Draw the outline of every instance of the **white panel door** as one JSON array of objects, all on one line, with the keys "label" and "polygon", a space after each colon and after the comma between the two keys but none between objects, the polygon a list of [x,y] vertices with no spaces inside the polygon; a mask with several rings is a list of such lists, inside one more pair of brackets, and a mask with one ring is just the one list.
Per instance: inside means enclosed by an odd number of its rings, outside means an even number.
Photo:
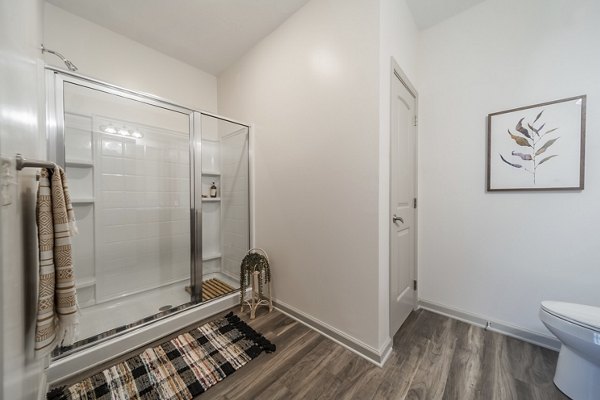
[{"label": "white panel door", "polygon": [[414,295],[413,284],[415,265],[415,211],[414,207],[416,167],[416,130],[415,126],[416,104],[416,99],[395,74],[392,78],[391,138],[391,149],[390,238],[390,335],[393,337],[414,307]]}]

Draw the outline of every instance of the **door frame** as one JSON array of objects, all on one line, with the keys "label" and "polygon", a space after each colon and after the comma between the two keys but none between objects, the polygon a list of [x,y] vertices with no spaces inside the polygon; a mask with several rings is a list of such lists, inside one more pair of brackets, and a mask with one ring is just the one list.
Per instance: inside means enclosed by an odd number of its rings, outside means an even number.
[{"label": "door frame", "polygon": [[[414,221],[414,266],[413,277],[414,281],[418,282],[418,247],[418,165],[418,92],[407,76],[398,64],[394,57],[391,57],[390,86],[390,114],[388,124],[388,129],[390,133],[389,141],[388,145],[389,149],[389,163],[388,167],[389,173],[389,197],[387,205],[388,212],[387,225],[386,229],[390,233],[390,228],[392,196],[392,182],[393,178],[392,163],[392,127],[393,87],[394,79],[398,79],[415,99],[415,139],[414,148],[415,156],[414,183],[415,197],[417,200],[417,208],[415,208]],[[388,302],[390,297],[391,287],[392,249],[392,235],[389,233],[388,274]],[[413,303],[413,309],[417,309],[419,284],[414,292]],[[391,325],[391,318],[388,317],[388,332]]]}]

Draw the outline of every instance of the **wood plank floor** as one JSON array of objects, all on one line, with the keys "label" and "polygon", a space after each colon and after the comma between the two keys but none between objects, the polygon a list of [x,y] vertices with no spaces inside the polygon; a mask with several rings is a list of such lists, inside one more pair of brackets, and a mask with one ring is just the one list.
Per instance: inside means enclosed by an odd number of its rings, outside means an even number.
[{"label": "wood plank floor", "polygon": [[379,368],[325,337],[277,311],[259,314],[255,320],[249,322],[247,316],[241,315],[256,330],[262,333],[278,347],[275,353],[262,355],[197,398],[200,400],[219,399],[233,400],[238,399],[331,399],[390,400],[394,399],[493,400],[527,399],[540,400],[568,399],[552,383],[558,353],[430,312],[421,310],[413,312],[394,338],[394,350],[384,368]]}]

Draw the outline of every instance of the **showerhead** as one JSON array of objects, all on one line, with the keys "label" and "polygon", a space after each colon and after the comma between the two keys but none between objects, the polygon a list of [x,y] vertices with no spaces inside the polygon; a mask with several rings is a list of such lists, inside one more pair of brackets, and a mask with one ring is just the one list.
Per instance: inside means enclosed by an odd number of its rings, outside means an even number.
[{"label": "showerhead", "polygon": [[56,56],[60,58],[64,63],[69,70],[73,72],[77,71],[78,69],[71,61],[62,55],[62,54],[52,50],[45,48],[43,44],[42,43],[41,48],[42,53],[47,52]]},{"label": "showerhead", "polygon": [[70,60],[66,59],[64,60],[63,60],[68,69],[73,72],[77,71],[78,69]]}]

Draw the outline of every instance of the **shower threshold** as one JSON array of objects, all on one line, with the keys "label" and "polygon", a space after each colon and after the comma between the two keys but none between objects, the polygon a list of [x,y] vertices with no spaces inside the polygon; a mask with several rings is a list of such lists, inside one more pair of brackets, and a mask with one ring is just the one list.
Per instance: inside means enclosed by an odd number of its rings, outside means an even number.
[{"label": "shower threshold", "polygon": [[72,346],[56,349],[52,356],[57,359],[67,354],[73,353],[84,347],[90,346],[97,342],[114,336],[122,332],[167,316],[174,312],[184,310],[195,304],[199,304],[236,291],[239,287],[232,278],[222,273],[218,272],[203,276],[203,282],[216,279],[232,289],[227,293],[223,292],[215,294],[214,289],[210,292],[212,296],[203,297],[202,302],[192,302],[186,285],[189,280],[185,280],[149,290],[125,296],[119,298],[80,309],[79,334],[80,339]]}]

